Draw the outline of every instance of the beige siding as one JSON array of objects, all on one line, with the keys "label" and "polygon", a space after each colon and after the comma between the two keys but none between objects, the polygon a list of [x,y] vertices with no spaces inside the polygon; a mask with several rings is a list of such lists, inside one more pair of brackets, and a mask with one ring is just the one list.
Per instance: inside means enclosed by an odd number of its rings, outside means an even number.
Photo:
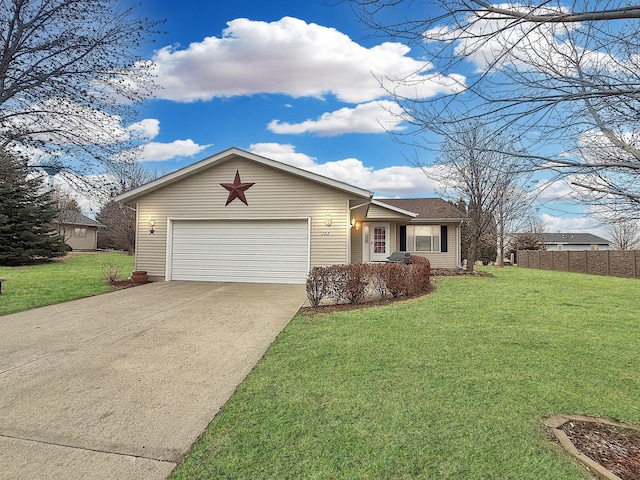
[{"label": "beige siding", "polygon": [[362,244],[363,240],[362,235],[362,226],[356,231],[355,227],[351,229],[351,263],[362,263]]},{"label": "beige siding", "polygon": [[97,249],[97,227],[85,226],[78,226],[77,228],[73,226],[66,226],[65,231],[65,243],[75,251],[92,251]]},{"label": "beige siding", "polygon": [[[167,234],[167,217],[175,219],[225,219],[311,218],[310,242],[311,246],[311,266],[348,263],[347,236],[350,232],[348,204],[350,198],[346,193],[270,167],[240,158],[236,158],[151,193],[141,198],[138,203],[138,251],[136,269],[146,270],[153,279],[164,278],[165,273]],[[237,169],[243,183],[256,183],[245,192],[248,206],[237,199],[225,207],[229,192],[219,184],[233,182]],[[149,215],[155,222],[155,234],[149,234]],[[327,211],[331,217],[331,227],[325,224]]]},{"label": "beige siding", "polygon": [[419,253],[415,252],[411,252],[411,255],[423,256],[429,259],[432,267],[437,268],[456,268],[460,262],[457,257],[459,254],[459,247],[457,240],[458,224],[443,224],[447,225],[448,251],[443,253],[441,252],[428,253],[422,252]]},{"label": "beige siding", "polygon": [[367,214],[367,221],[379,219],[397,219],[406,220],[409,216],[397,213],[392,210],[375,205],[370,205]]}]

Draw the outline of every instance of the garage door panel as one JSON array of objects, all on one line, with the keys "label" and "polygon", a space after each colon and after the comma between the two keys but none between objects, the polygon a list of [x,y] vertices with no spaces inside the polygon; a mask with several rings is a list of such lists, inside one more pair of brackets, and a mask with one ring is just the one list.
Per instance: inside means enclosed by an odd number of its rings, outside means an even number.
[{"label": "garage door panel", "polygon": [[236,221],[175,221],[173,225],[171,263],[171,279],[178,280],[224,281],[271,283],[305,283],[309,262],[308,224],[306,220],[280,220],[246,221]]}]

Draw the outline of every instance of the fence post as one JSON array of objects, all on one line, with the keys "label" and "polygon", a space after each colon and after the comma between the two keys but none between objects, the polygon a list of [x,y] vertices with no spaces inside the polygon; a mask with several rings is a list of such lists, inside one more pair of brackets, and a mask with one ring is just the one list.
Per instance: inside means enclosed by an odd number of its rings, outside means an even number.
[{"label": "fence post", "polygon": [[589,274],[588,261],[588,251],[585,250],[585,273]]}]

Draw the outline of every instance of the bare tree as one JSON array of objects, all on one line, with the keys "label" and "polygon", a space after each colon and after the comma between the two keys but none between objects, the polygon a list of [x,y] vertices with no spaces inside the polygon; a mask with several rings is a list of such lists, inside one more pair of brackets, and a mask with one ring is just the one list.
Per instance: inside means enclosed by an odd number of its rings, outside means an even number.
[{"label": "bare tree", "polygon": [[[110,200],[102,207],[97,216],[97,220],[106,227],[98,232],[98,244],[100,248],[113,248],[121,250],[125,250],[131,254],[135,253],[136,225],[136,210],[124,204]],[[116,181],[112,186],[110,193],[111,198],[123,192],[137,187],[156,178],[158,173],[147,170],[140,164],[136,162],[119,162],[112,165],[111,173],[115,177]]]},{"label": "bare tree", "polygon": [[611,240],[613,249],[620,250],[632,250],[640,248],[640,223],[636,220],[623,220],[609,224],[607,229],[609,237]]},{"label": "bare tree", "polygon": [[496,218],[501,205],[504,211],[507,207],[506,194],[519,188],[521,181],[521,174],[517,161],[503,153],[507,142],[477,123],[472,121],[464,128],[458,126],[450,132],[441,149],[441,153],[436,162],[441,168],[442,173],[437,176],[437,180],[443,185],[443,195],[455,199],[462,199],[467,208],[470,244],[467,254],[467,268],[473,271],[473,265],[476,260],[480,240],[491,228],[495,232]]},{"label": "bare tree", "polygon": [[93,170],[98,162],[109,166],[115,155],[131,150],[131,136],[123,122],[133,118],[135,104],[149,95],[151,86],[151,65],[139,57],[139,49],[154,33],[157,23],[136,16],[134,8],[125,0],[0,0],[0,146],[31,155],[36,153],[54,160],[46,160],[50,168],[76,171]]},{"label": "bare tree", "polygon": [[504,191],[495,213],[497,226],[498,254],[498,267],[504,267],[504,259],[507,253],[507,247],[510,237],[523,229],[529,221],[532,199],[528,196],[526,192],[519,188],[511,188]]},{"label": "bare tree", "polygon": [[69,194],[64,192],[60,189],[54,188],[52,192],[52,198],[54,206],[56,210],[56,215],[54,221],[58,234],[62,236],[65,242],[67,241],[75,235],[75,223],[77,220],[77,215],[81,213],[81,209],[76,200],[72,198]]},{"label": "bare tree", "polygon": [[427,131],[443,134],[453,126],[474,119],[495,132],[506,132],[520,141],[515,150],[502,152],[515,157],[522,149],[528,154],[521,160],[533,169],[545,169],[570,179],[578,198],[596,204],[617,203],[619,207],[640,217],[640,115],[640,8],[619,0],[574,0],[569,5],[557,0],[546,2],[489,3],[482,0],[348,0],[368,26],[425,50],[425,69],[435,69],[451,78],[458,73],[459,87],[450,94],[426,99],[397,95],[408,90],[402,79],[396,80],[402,87],[388,89],[404,109],[404,117],[412,120],[415,134]]}]

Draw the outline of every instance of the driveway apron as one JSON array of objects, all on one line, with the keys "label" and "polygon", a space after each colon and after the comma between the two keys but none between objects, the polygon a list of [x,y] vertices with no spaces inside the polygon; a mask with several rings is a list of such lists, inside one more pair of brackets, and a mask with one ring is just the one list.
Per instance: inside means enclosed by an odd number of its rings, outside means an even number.
[{"label": "driveway apron", "polygon": [[103,295],[0,317],[0,479],[161,479],[166,477],[251,370],[305,300],[304,285],[180,282],[149,284]]}]

